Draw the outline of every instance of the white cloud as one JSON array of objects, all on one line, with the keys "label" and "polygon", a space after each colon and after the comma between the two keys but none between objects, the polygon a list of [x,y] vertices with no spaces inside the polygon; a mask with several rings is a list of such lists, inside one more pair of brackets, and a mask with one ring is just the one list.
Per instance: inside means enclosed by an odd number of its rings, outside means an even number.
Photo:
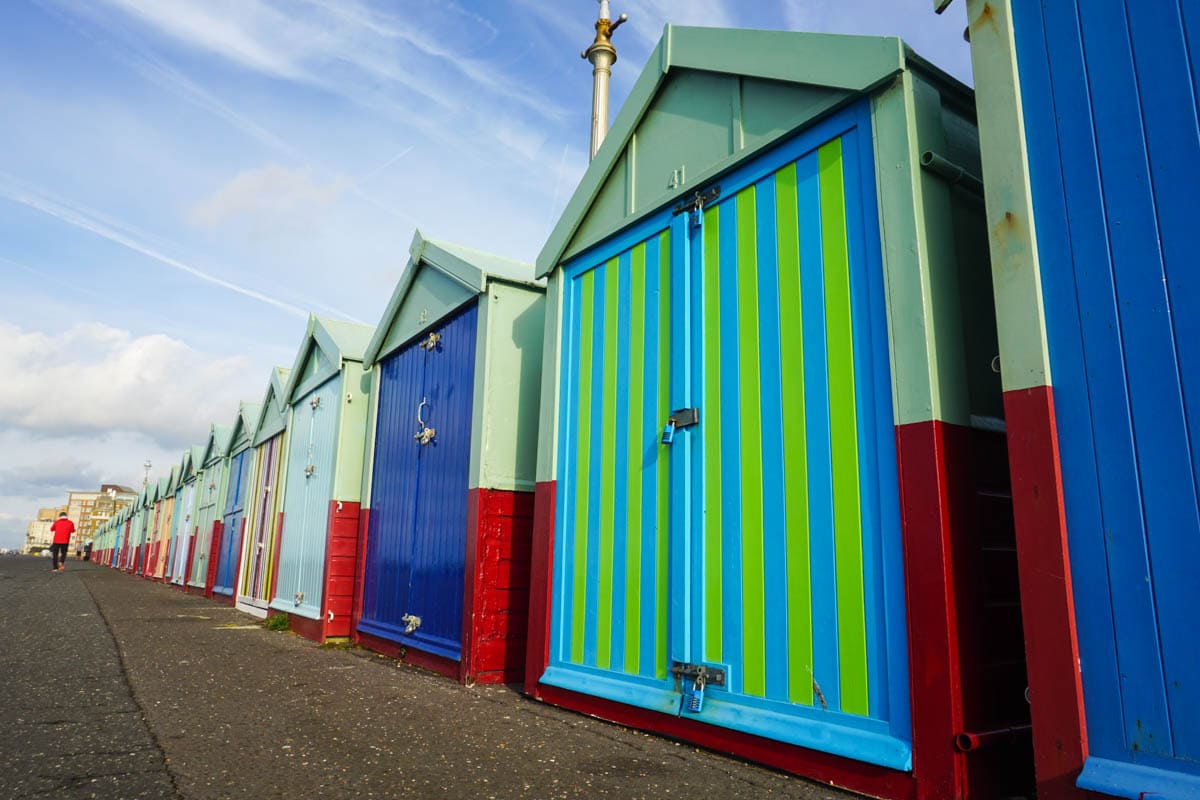
[{"label": "white cloud", "polygon": [[127,432],[141,434],[166,447],[182,447],[205,435],[211,420],[233,419],[250,364],[246,357],[216,358],[195,350],[182,341],[160,334],[136,337],[129,332],[97,322],[77,324],[61,332],[47,334],[0,322],[0,373],[6,376],[4,391],[0,393],[0,427],[38,432],[48,436],[93,433]]},{"label": "white cloud", "polygon": [[327,183],[319,184],[307,170],[295,170],[274,163],[243,171],[194,208],[189,216],[194,225],[211,228],[231,220],[245,220],[256,230],[289,232],[319,223],[323,213],[333,205],[348,186],[348,180],[342,175]]},{"label": "white cloud", "polygon": [[163,252],[160,245],[154,242],[153,238],[131,226],[120,222],[79,204],[53,197],[48,193],[27,185],[0,171],[0,195],[76,228],[87,231],[143,255],[160,263],[191,275],[199,279],[273,306],[295,316],[306,317],[306,313],[300,308],[241,285],[224,279]]}]

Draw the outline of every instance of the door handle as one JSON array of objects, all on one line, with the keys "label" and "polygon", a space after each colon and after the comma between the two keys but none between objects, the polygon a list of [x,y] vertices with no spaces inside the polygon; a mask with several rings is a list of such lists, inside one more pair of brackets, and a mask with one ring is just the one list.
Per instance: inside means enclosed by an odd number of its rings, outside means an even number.
[{"label": "door handle", "polygon": [[427,398],[423,398],[418,406],[416,415],[419,428],[418,432],[414,434],[413,438],[423,446],[427,445],[434,439],[436,432],[434,428],[428,427],[422,417],[422,408],[428,404]]}]

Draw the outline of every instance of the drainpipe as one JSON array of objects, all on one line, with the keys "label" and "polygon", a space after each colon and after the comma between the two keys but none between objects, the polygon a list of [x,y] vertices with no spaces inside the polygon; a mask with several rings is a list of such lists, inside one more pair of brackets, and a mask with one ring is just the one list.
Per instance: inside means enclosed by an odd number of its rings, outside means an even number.
[{"label": "drainpipe", "polygon": [[595,23],[596,37],[592,44],[580,56],[593,64],[593,91],[590,158],[594,158],[607,132],[608,126],[608,113],[609,83],[611,75],[611,67],[617,59],[617,53],[611,42],[611,36],[620,25],[627,21],[627,15],[623,14],[614,22],[610,19],[609,4],[608,0],[599,0],[600,9],[598,18]]}]

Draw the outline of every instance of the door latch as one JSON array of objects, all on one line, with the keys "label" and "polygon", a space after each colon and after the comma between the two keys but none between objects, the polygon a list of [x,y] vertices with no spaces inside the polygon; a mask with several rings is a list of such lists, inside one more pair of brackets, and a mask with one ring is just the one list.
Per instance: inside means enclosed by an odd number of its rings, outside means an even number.
[{"label": "door latch", "polygon": [[436,349],[441,339],[441,334],[437,332],[430,332],[427,338],[420,342],[418,346],[428,352],[431,352]]},{"label": "door latch", "polygon": [[667,421],[662,434],[661,443],[668,445],[672,444],[677,429],[695,426],[699,421],[699,413],[698,408],[685,408],[673,411]]},{"label": "door latch", "polygon": [[410,614],[406,614],[401,617],[401,622],[405,624],[404,635],[410,635],[416,631],[420,626],[422,622],[421,618],[418,616]]},{"label": "door latch", "polygon": [[419,431],[414,434],[413,438],[422,446],[428,445],[432,441],[436,435],[435,429],[426,425],[422,417],[422,408],[428,403],[427,398],[423,398],[418,407],[416,416],[419,427]]},{"label": "door latch", "polygon": [[683,213],[690,213],[692,227],[697,228],[702,226],[704,207],[714,202],[719,198],[721,190],[719,186],[713,186],[703,192],[697,190],[692,197],[677,204],[672,213],[676,216]]},{"label": "door latch", "polygon": [[710,685],[722,687],[726,686],[727,668],[709,665],[678,662],[673,662],[669,672],[681,683],[681,700],[677,716],[681,716],[684,711],[695,714],[702,712],[705,696],[705,689]]}]

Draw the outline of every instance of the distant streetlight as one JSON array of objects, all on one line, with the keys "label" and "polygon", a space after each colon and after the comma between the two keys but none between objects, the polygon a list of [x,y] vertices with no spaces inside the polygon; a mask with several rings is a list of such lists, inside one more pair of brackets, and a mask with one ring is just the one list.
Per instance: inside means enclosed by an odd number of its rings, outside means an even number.
[{"label": "distant streetlight", "polygon": [[144,472],[143,487],[145,488],[148,484],[148,478],[149,472],[152,466],[152,461],[148,458],[143,463]]}]

